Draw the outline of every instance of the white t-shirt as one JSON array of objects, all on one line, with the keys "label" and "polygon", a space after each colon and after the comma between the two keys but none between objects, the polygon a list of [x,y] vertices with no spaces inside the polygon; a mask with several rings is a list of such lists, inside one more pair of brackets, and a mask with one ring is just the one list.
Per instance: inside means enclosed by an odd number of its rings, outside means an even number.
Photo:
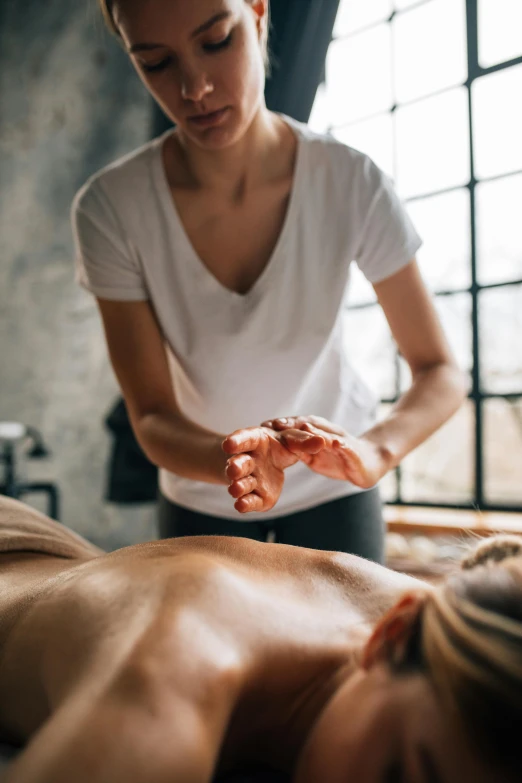
[{"label": "white t-shirt", "polygon": [[[367,156],[327,136],[315,134],[307,126],[285,117],[298,139],[294,179],[284,226],[269,262],[253,287],[244,296],[231,291],[218,282],[194,252],[173,202],[162,163],[162,144],[171,130],[92,176],[75,198],[72,213],[77,255],[77,280],[97,297],[112,300],[151,300],[163,333],[176,397],[183,415],[202,426],[225,435],[241,427],[254,426],[271,417],[319,414],[357,436],[373,424],[377,400],[351,367],[343,346],[343,310],[351,260],[355,261],[372,284],[397,272],[412,258],[421,243],[389,180]],[[353,484],[324,478],[300,463],[286,470],[284,490],[274,509],[263,514],[264,520],[289,514],[359,491]],[[220,517],[248,521],[254,518],[236,513],[226,487],[182,478],[161,468],[160,487],[166,497],[187,508]]]}]

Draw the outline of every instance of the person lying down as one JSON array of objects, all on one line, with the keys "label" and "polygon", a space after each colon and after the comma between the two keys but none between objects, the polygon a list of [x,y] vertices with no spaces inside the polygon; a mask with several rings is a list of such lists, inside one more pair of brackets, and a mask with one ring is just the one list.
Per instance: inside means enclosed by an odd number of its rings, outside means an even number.
[{"label": "person lying down", "polygon": [[224,537],[179,538],[132,546],[107,554],[21,503],[0,497],[0,740],[26,746],[6,771],[5,783],[204,783],[260,767],[287,774],[297,783],[486,783],[518,780],[522,762],[522,540],[510,536],[484,541],[443,584],[434,587],[353,556]]}]

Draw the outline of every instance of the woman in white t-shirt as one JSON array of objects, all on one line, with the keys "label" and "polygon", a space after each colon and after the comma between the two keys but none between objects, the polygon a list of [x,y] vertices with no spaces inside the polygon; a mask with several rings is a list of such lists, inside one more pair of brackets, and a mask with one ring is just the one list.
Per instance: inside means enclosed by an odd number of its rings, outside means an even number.
[{"label": "woman in white t-shirt", "polygon": [[[111,358],[137,439],[152,462],[160,467],[160,535],[225,534],[349,552],[382,560],[383,524],[377,485],[380,478],[433,432],[457,409],[464,395],[463,383],[413,259],[420,242],[390,183],[368,157],[289,118],[268,111],[263,99],[268,25],[268,0],[100,0],[106,19],[120,38],[144,84],[176,127],[94,175],[74,198],[73,215],[79,282],[97,297]],[[399,348],[412,370],[413,384],[384,421],[375,425],[376,399],[353,370],[343,349],[342,312],[352,259],[374,287]]]}]

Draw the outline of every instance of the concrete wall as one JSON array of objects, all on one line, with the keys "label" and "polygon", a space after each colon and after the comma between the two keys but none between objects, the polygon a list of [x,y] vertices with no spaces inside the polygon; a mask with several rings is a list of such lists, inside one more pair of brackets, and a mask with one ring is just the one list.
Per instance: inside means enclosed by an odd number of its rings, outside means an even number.
[{"label": "concrete wall", "polygon": [[[146,93],[119,46],[104,30],[95,0],[3,1],[0,39],[0,115],[2,119],[0,138],[0,420],[16,420],[39,427],[54,455],[48,461],[26,463],[25,474],[35,479],[51,478],[59,484],[63,498],[63,522],[107,549],[155,536],[152,506],[119,507],[105,504],[102,499],[110,441],[102,422],[118,391],[107,357],[98,314],[93,299],[75,285],[69,212],[72,196],[89,175],[102,166],[143,143],[149,136],[151,106]],[[27,500],[40,509],[45,505],[36,496]]]}]

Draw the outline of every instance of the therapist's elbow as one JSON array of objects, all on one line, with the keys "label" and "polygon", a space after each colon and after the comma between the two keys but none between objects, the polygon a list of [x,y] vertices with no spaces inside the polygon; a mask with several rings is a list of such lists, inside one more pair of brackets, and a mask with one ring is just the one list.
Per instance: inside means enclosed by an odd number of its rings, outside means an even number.
[{"label": "therapist's elbow", "polygon": [[164,463],[165,441],[172,437],[172,431],[178,423],[176,415],[171,411],[153,409],[142,412],[134,417],[131,417],[134,434],[142,450],[149,461],[159,467]]},{"label": "therapist's elbow", "polygon": [[427,377],[435,385],[439,394],[443,396],[449,409],[451,409],[451,413],[456,412],[460,407],[468,395],[468,379],[467,374],[461,369],[453,358],[449,358],[412,373],[414,382],[418,376]]},{"label": "therapist's elbow", "polygon": [[454,403],[454,407],[455,411],[459,409],[468,395],[468,385],[467,374],[455,363],[451,363],[447,365],[448,387],[448,391],[451,395]]}]

